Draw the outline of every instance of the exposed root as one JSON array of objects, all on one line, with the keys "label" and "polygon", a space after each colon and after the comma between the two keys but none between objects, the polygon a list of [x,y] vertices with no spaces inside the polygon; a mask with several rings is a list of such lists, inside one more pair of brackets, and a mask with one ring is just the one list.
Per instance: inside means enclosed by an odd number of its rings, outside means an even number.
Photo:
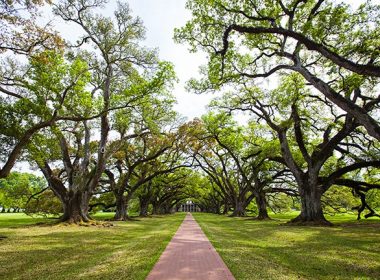
[{"label": "exposed root", "polygon": [[333,224],[325,219],[321,219],[311,220],[303,219],[298,217],[294,219],[293,219],[285,224],[285,225],[294,226],[311,226],[328,227],[333,226]]},{"label": "exposed root", "polygon": [[67,221],[60,223],[60,225],[67,226],[74,225],[86,227],[93,227],[91,226],[98,227],[111,227],[114,225],[110,222],[106,221],[98,221],[94,220],[82,221],[84,220],[76,222],[68,221]]}]

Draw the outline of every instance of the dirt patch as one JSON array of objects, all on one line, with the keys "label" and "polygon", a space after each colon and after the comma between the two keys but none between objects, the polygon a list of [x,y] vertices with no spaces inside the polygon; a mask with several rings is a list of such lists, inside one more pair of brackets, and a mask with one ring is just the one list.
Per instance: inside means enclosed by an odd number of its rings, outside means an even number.
[{"label": "dirt patch", "polygon": [[86,227],[112,227],[113,225],[113,223],[106,221],[91,221],[87,222],[75,223],[64,223],[58,224],[64,226],[69,226],[74,225]]}]

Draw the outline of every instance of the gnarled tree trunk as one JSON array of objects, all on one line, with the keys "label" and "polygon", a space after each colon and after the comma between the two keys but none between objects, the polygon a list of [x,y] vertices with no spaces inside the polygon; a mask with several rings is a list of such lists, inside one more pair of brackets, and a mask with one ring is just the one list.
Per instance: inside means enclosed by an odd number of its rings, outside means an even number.
[{"label": "gnarled tree trunk", "polygon": [[150,203],[150,199],[146,199],[145,197],[141,197],[139,198],[140,204],[140,214],[138,214],[142,217],[147,217],[148,215],[148,208]]},{"label": "gnarled tree trunk", "polygon": [[128,206],[133,194],[133,192],[130,192],[125,196],[123,191],[116,191],[114,192],[116,199],[116,212],[114,217],[113,220],[118,221],[125,221],[129,219],[128,212]]},{"label": "gnarled tree trunk", "polygon": [[87,222],[91,220],[88,214],[88,194],[84,193],[80,191],[69,191],[66,196],[62,198],[60,196],[63,206],[63,215],[60,220],[63,222],[76,223]]},{"label": "gnarled tree trunk", "polygon": [[262,220],[270,219],[270,218],[267,211],[267,203],[265,195],[265,192],[261,191],[257,191],[259,192],[255,192],[255,199],[258,210],[258,215],[255,219]]},{"label": "gnarled tree trunk", "polygon": [[331,223],[326,220],[323,213],[321,198],[323,193],[317,185],[311,185],[309,184],[307,185],[300,186],[301,209],[301,213],[295,218],[291,220],[291,223],[299,224],[312,225],[331,225]]},{"label": "gnarled tree trunk", "polygon": [[233,213],[229,216],[234,217],[241,217],[246,216],[246,203],[244,201],[237,199],[235,202],[234,209]]},{"label": "gnarled tree trunk", "polygon": [[115,193],[116,199],[116,211],[113,220],[118,221],[126,221],[128,218],[127,209],[126,198],[123,193]]}]

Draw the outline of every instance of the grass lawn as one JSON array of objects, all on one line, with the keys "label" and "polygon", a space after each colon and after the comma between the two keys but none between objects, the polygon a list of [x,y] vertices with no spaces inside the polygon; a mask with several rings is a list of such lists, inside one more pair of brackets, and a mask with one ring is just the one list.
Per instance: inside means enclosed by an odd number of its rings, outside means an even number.
[{"label": "grass lawn", "polygon": [[[0,213],[0,279],[115,279],[144,279],[150,271],[184,218],[184,214],[177,214],[166,216],[160,216],[138,219],[126,222],[114,222],[114,227],[102,227],[92,226],[88,227],[71,225],[45,225],[54,221],[50,219],[29,217],[23,214],[6,214]],[[109,213],[97,215],[97,219],[111,218],[113,214]]]},{"label": "grass lawn", "polygon": [[356,222],[353,215],[338,215],[327,218],[336,225],[332,227],[314,227],[288,226],[282,225],[294,215],[273,215],[274,221],[256,221],[251,218],[232,218],[210,214],[196,213],[194,216],[214,246],[237,279],[366,279],[380,279],[380,220],[375,218],[371,220]]}]

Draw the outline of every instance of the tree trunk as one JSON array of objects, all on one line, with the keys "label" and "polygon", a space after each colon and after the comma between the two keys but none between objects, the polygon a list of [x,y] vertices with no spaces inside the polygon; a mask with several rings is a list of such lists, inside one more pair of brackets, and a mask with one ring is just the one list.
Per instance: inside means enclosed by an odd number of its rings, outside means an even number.
[{"label": "tree trunk", "polygon": [[90,217],[88,215],[88,202],[87,195],[79,191],[75,192],[70,191],[65,198],[61,199],[63,206],[63,210],[64,214],[61,218],[61,222],[76,223],[86,222],[90,221]]},{"label": "tree trunk", "polygon": [[245,205],[245,203],[243,201],[237,200],[235,203],[234,211],[233,212],[230,216],[233,217],[241,217],[246,216]]},{"label": "tree trunk", "polygon": [[221,213],[220,208],[221,210],[221,203],[216,203],[215,210],[215,214],[216,214],[220,215]]},{"label": "tree trunk", "polygon": [[126,221],[128,218],[127,211],[127,207],[126,198],[123,193],[117,192],[115,192],[116,200],[116,212],[114,217],[113,220],[118,221]]},{"label": "tree trunk", "polygon": [[154,215],[159,215],[160,205],[159,203],[152,203],[153,208],[152,213]]},{"label": "tree trunk", "polygon": [[255,199],[258,210],[258,215],[256,218],[256,219],[261,220],[265,220],[270,219],[270,218],[267,211],[267,203],[265,195],[265,193],[261,191],[257,191],[259,192],[255,192]]},{"label": "tree trunk", "polygon": [[148,211],[149,203],[150,203],[149,199],[142,198],[138,199],[140,200],[140,214],[138,214],[142,217],[147,217],[148,215]]},{"label": "tree trunk", "polygon": [[171,203],[163,203],[161,206],[160,213],[163,214],[171,214],[171,210],[172,208],[170,204]]},{"label": "tree trunk", "polygon": [[228,202],[225,202],[223,209],[223,210],[222,214],[225,215],[228,213],[228,207],[229,209],[228,204]]},{"label": "tree trunk", "polygon": [[331,225],[331,223],[326,220],[324,216],[322,206],[321,199],[322,193],[316,185],[311,185],[309,184],[305,186],[301,186],[300,190],[301,206],[301,213],[297,217],[289,222],[295,224],[316,225]]}]

